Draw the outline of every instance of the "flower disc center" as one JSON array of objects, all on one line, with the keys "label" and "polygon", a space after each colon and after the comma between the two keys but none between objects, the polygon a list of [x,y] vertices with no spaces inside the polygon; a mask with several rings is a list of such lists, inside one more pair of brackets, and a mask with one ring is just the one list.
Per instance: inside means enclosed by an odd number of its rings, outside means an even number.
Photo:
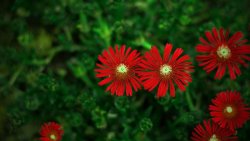
[{"label": "flower disc center", "polygon": [[50,137],[51,138],[49,139],[56,140],[56,136],[53,134],[51,134]]},{"label": "flower disc center", "polygon": [[210,137],[209,141],[220,141],[216,136],[214,133],[211,138]]},{"label": "flower disc center", "polygon": [[229,107],[225,107],[227,108],[225,109],[227,113],[232,113],[233,111],[232,107],[231,106],[227,106]]},{"label": "flower disc center", "polygon": [[128,72],[128,69],[126,65],[122,64],[118,65],[120,66],[116,66],[118,67],[116,68],[118,73],[119,73],[123,74]]},{"label": "flower disc center", "polygon": [[229,105],[230,106],[226,106],[224,109],[224,114],[227,118],[231,118],[235,116],[237,112],[235,108],[233,106]]},{"label": "flower disc center", "polygon": [[227,47],[229,46],[223,45],[221,45],[217,50],[217,54],[220,58],[227,59],[231,56],[231,50]]},{"label": "flower disc center", "polygon": [[172,67],[168,65],[165,64],[161,66],[160,70],[160,74],[165,76],[170,74],[172,71]]}]

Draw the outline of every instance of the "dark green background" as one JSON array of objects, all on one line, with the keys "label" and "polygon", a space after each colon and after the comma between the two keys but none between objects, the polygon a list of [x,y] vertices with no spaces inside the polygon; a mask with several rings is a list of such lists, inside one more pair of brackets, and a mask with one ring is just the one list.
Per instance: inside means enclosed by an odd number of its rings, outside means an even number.
[{"label": "dark green background", "polygon": [[[0,6],[0,141],[24,141],[37,140],[41,124],[54,120],[63,126],[65,133],[62,141],[188,141],[193,128],[204,119],[210,118],[208,106],[218,92],[226,90],[238,90],[245,99],[246,103],[250,103],[250,68],[241,68],[243,74],[233,81],[229,79],[228,73],[222,80],[213,80],[214,73],[208,75],[197,65],[195,47],[199,42],[198,38],[204,35],[204,31],[210,30],[214,27],[223,27],[231,30],[231,35],[237,31],[242,31],[247,39],[250,39],[250,13],[248,0],[136,0],[84,0],[42,0],[38,1],[32,0],[2,0]],[[170,98],[168,94],[162,99],[155,98],[156,91],[150,92],[142,90],[136,93],[131,97],[116,97],[104,92],[106,86],[101,87],[96,84],[101,80],[96,78],[94,70],[98,55],[105,49],[110,46],[125,44],[142,52],[148,51],[151,45],[156,45],[162,53],[166,42],[172,43],[175,48],[180,47],[184,49],[186,54],[190,55],[195,66],[195,71],[192,75],[194,81],[187,87],[187,91],[182,93],[177,91],[176,98]],[[250,123],[248,121],[237,133],[241,141],[249,140]]]}]

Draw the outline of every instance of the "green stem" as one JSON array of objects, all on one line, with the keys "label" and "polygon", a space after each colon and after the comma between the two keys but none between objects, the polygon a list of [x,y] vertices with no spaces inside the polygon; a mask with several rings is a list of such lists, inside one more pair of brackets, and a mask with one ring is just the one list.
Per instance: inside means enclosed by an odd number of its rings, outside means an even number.
[{"label": "green stem", "polygon": [[24,67],[22,66],[20,66],[17,71],[13,74],[9,82],[9,86],[12,86],[15,82],[18,77],[22,71]]},{"label": "green stem", "polygon": [[195,109],[192,99],[188,90],[187,88],[186,94],[184,95],[186,95],[186,99],[188,106],[190,110],[191,111],[195,111]]},{"label": "green stem", "polygon": [[64,29],[66,36],[69,41],[72,41],[72,38],[70,30],[68,27],[65,27]]},{"label": "green stem", "polygon": [[90,78],[85,76],[80,78],[84,81],[87,86],[93,88],[94,84],[93,85],[92,81],[89,79]]}]

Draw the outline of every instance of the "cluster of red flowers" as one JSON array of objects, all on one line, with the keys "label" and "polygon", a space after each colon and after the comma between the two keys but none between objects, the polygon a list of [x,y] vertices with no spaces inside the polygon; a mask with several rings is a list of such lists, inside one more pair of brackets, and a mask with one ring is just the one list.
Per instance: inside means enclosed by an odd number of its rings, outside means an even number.
[{"label": "cluster of red flowers", "polygon": [[151,91],[158,86],[157,97],[161,97],[165,96],[168,89],[170,90],[170,94],[173,98],[175,95],[175,91],[174,82],[180,90],[184,91],[189,82],[193,81],[190,74],[193,70],[192,62],[187,61],[191,58],[187,55],[180,56],[183,51],[181,48],[177,48],[171,56],[172,47],[173,48],[171,44],[166,44],[164,51],[163,58],[156,47],[152,47],[150,51],[145,53],[145,57],[141,57],[139,52],[135,50],[131,50],[131,48],[126,49],[125,44],[119,49],[117,45],[114,49],[110,47],[107,52],[106,49],[98,58],[100,63],[95,64],[99,67],[95,71],[97,72],[96,77],[105,78],[98,84],[101,85],[111,83],[106,90],[111,92],[111,94],[115,94],[119,96],[123,95],[126,90],[126,96],[132,96],[132,88],[136,91],[141,88],[141,83],[147,91]]},{"label": "cluster of red flowers", "polygon": [[[221,28],[218,32],[214,27],[212,33],[207,31],[205,34],[208,40],[208,41],[201,37],[200,40],[202,44],[197,45],[196,48],[197,52],[203,53],[202,55],[198,55],[196,59],[206,72],[209,73],[215,69],[217,69],[215,76],[215,79],[221,79],[224,75],[226,71],[226,67],[229,71],[230,79],[236,79],[236,76],[241,74],[239,67],[240,64],[246,67],[247,65],[246,61],[250,61],[250,57],[246,55],[250,53],[250,45],[246,45],[247,39],[242,39],[243,35],[241,32],[236,32],[233,36],[229,38],[229,32]],[[218,93],[216,97],[212,101],[212,103],[209,107],[210,115],[212,116],[212,120],[203,120],[203,127],[201,124],[197,125],[192,133],[191,139],[194,141],[237,141],[238,139],[236,135],[236,129],[242,127],[245,122],[250,118],[249,108],[245,105],[243,100],[239,92],[227,91]]]},{"label": "cluster of red flowers", "polygon": [[217,94],[216,98],[212,99],[212,103],[209,107],[211,117],[212,115],[212,120],[204,120],[203,124],[204,126],[203,128],[200,124],[196,126],[192,134],[191,140],[195,141],[237,141],[238,139],[235,134],[236,134],[236,129],[242,127],[245,122],[250,119],[250,114],[249,112],[250,108],[246,107],[242,98],[239,92],[227,91],[223,92],[221,92]]},{"label": "cluster of red flowers", "polygon": [[[166,44],[163,55],[161,57],[159,50],[154,45],[142,58],[139,52],[130,48],[126,48],[124,44],[120,49],[117,45],[115,48],[110,47],[107,51],[103,51],[102,55],[98,56],[99,63],[96,64],[98,68],[94,70],[97,72],[96,77],[101,78],[105,78],[98,85],[104,85],[110,83],[106,90],[111,92],[112,95],[123,96],[125,92],[127,96],[132,96],[132,89],[137,90],[141,89],[141,84],[146,90],[151,91],[158,87],[157,93],[157,97],[164,97],[169,89],[170,97],[175,97],[175,85],[182,91],[184,91],[186,86],[192,81],[190,73],[194,71],[193,66],[188,55],[181,55],[184,49],[178,48],[171,54],[173,47],[171,44]],[[228,67],[230,79],[235,79],[241,72],[238,65],[240,64],[246,67],[247,65],[246,61],[250,61],[250,57],[246,55],[250,53],[250,45],[246,45],[247,40],[242,39],[243,35],[241,32],[236,32],[233,36],[229,38],[229,32],[221,28],[218,32],[214,27],[212,32],[205,32],[208,41],[200,37],[201,44],[197,45],[196,48],[197,52],[203,53],[203,55],[198,55],[197,60],[200,66],[204,67],[204,70],[208,73],[216,69],[215,79],[221,79],[224,75]],[[216,98],[212,100],[212,103],[209,107],[211,117],[212,115],[212,120],[203,120],[203,127],[201,124],[197,125],[192,133],[191,139],[194,141],[234,141],[238,140],[236,133],[236,129],[242,127],[245,122],[250,118],[249,108],[247,108],[239,92],[227,91],[216,94]],[[64,132],[61,126],[53,121],[45,124],[41,127],[40,133],[41,137],[40,138],[41,141],[60,141]]]},{"label": "cluster of red flowers", "polygon": [[[175,85],[182,91],[184,91],[186,86],[192,81],[190,73],[194,71],[193,66],[188,55],[180,55],[183,53],[183,49],[177,48],[172,55],[171,53],[173,46],[170,44],[166,44],[163,55],[160,55],[158,48],[154,46],[143,56],[136,50],[132,50],[124,45],[119,49],[117,45],[115,48],[110,47],[108,50],[103,51],[102,55],[97,56],[99,61],[96,65],[97,69],[94,70],[97,72],[96,77],[104,79],[98,84],[101,85],[110,84],[105,91],[110,91],[112,95],[123,96],[125,92],[127,96],[132,96],[132,89],[137,90],[141,89],[141,84],[145,90],[152,91],[158,86],[157,97],[164,97],[169,89],[170,97],[175,97]],[[248,66],[246,61],[250,61],[250,57],[246,55],[250,54],[250,45],[246,44],[247,40],[243,39],[243,35],[241,32],[237,32],[230,37],[229,36],[229,31],[222,28],[218,30],[214,27],[211,32],[207,31],[205,33],[207,40],[201,37],[200,39],[201,43],[196,46],[196,51],[203,54],[197,56],[196,59],[201,67],[208,73],[216,70],[214,78],[217,79],[221,79],[225,74],[227,69],[232,80],[242,73],[239,68],[239,65]],[[192,141],[234,141],[238,139],[235,135],[236,130],[234,129],[241,127],[250,118],[249,110],[243,102],[243,100],[238,92],[225,91],[218,94],[216,98],[212,100],[212,104],[209,108],[212,120],[203,120],[204,127],[199,123],[192,134]]]},{"label": "cluster of red flowers", "polygon": [[[192,81],[190,73],[194,70],[191,61],[189,63],[190,57],[187,55],[180,56],[183,52],[182,48],[177,48],[172,55],[171,52],[173,47],[170,43],[165,45],[163,56],[161,56],[157,47],[153,46],[142,58],[139,52],[130,48],[126,48],[124,44],[120,49],[118,46],[108,48],[108,50],[104,50],[102,54],[98,56],[99,63],[95,64],[98,68],[94,70],[97,72],[96,77],[101,78],[105,78],[98,84],[101,85],[110,84],[105,91],[110,91],[112,95],[123,96],[125,92],[127,96],[132,96],[132,88],[136,91],[141,88],[141,84],[146,90],[151,91],[158,86],[157,97],[164,97],[169,89],[170,93],[170,96],[175,97],[175,84],[183,92],[188,83]],[[208,74],[215,69],[217,69],[215,76],[215,79],[221,79],[224,75],[228,67],[230,78],[235,79],[237,75],[241,74],[239,67],[240,64],[246,67],[247,65],[246,61],[250,61],[250,57],[246,55],[250,53],[250,45],[246,45],[247,39],[242,39],[243,35],[241,32],[236,32],[233,36],[229,38],[229,32],[222,28],[218,31],[213,27],[212,32],[205,32],[208,41],[201,37],[200,40],[202,44],[196,45],[197,52],[204,53],[196,57],[200,67],[201,65]]]}]

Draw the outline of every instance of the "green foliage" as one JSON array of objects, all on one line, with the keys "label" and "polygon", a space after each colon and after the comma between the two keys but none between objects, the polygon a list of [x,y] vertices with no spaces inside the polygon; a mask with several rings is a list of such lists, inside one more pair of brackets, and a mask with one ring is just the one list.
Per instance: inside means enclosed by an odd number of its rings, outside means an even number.
[{"label": "green foliage", "polygon": [[[194,127],[204,119],[209,119],[208,106],[217,93],[224,90],[236,90],[242,93],[246,103],[250,104],[250,72],[250,67],[241,69],[243,74],[234,81],[230,81],[228,73],[222,80],[213,80],[214,73],[207,75],[197,64],[195,60],[196,53],[194,48],[199,42],[199,37],[204,35],[204,31],[211,30],[213,26],[228,28],[231,32],[242,31],[248,40],[250,35],[249,21],[250,17],[248,0],[237,1],[233,0],[212,0],[208,1],[194,0],[136,0],[98,0],[94,1],[82,0],[43,0],[39,1],[23,0],[2,0],[0,7],[0,54],[1,58],[0,63],[0,141],[19,141],[36,140],[39,136],[39,129],[44,122],[55,121],[63,126],[65,133],[62,141],[161,141],[174,140],[186,141],[190,140],[191,133]],[[190,55],[195,66],[195,70],[193,74],[193,81],[188,87],[186,92],[176,91],[176,98],[171,98],[168,93],[166,97],[159,99],[155,98],[155,91],[151,92],[144,91],[134,92],[132,97],[116,97],[105,91],[106,86],[98,86],[99,79],[95,77],[94,70],[98,55],[105,49],[110,46],[125,44],[143,53],[156,44],[161,52],[166,42],[172,43],[175,48],[180,47],[184,49],[185,53]],[[248,121],[237,133],[241,140],[249,140],[250,123]]]},{"label": "green foliage", "polygon": [[151,130],[153,126],[153,125],[152,121],[148,118],[144,118],[140,121],[139,126],[140,130],[143,132],[147,132]]}]

